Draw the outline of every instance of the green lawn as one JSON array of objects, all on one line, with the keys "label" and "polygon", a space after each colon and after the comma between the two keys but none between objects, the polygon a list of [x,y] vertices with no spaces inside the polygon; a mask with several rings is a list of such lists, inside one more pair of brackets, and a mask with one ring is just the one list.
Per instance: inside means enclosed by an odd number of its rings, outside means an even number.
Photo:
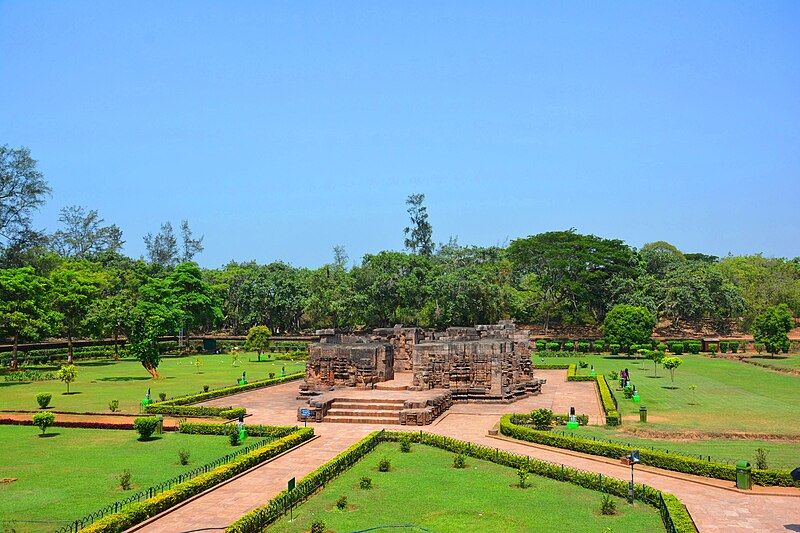
[{"label": "green lawn", "polygon": [[791,355],[782,354],[774,357],[766,355],[753,355],[747,358],[759,364],[768,365],[777,368],[785,368],[797,370],[800,370],[800,355],[793,354]]},{"label": "green lawn", "polygon": [[[14,482],[0,484],[0,526],[5,521],[58,521],[62,522],[18,523],[17,531],[52,531],[66,522],[75,519],[144,488],[168,479],[234,451],[225,436],[197,436],[174,433],[166,433],[156,439],[145,442],[137,441],[137,432],[120,430],[95,430],[64,428],[49,428],[50,437],[39,437],[40,430],[34,427],[0,426],[0,447],[3,451],[0,467],[0,478],[17,478]],[[121,491],[116,477],[125,468],[132,473],[133,491]],[[178,452],[181,448],[190,451],[190,465],[180,466]]]},{"label": "green lawn", "polygon": [[648,427],[638,422],[629,422],[619,429],[594,426],[586,426],[575,430],[555,429],[554,432],[571,436],[608,441],[623,445],[628,445],[632,448],[653,449],[697,457],[701,456],[705,461],[710,455],[712,461],[733,464],[739,460],[746,460],[755,465],[755,449],[762,448],[768,452],[768,468],[785,469],[793,469],[800,466],[800,444],[777,441],[763,441],[746,439],[740,440],[725,439],[693,440],[675,440],[642,438],[630,433],[631,425],[636,429]]},{"label": "green lawn", "polygon": [[[529,476],[530,489],[518,489],[516,470],[475,459],[467,459],[468,469],[452,469],[453,454],[431,447],[414,445],[411,453],[400,453],[396,443],[384,443],[319,493],[295,510],[293,523],[286,517],[270,527],[269,531],[308,531],[313,520],[323,519],[327,531],[350,532],[380,526],[408,524],[440,533],[474,531],[509,532],[543,531],[600,532],[604,531],[649,532],[664,530],[659,514],[653,507],[643,504],[631,506],[616,497],[618,515],[605,517],[599,513],[601,493],[569,484],[534,476]],[[393,470],[384,474],[377,471],[376,464],[381,457],[390,458]],[[368,491],[357,488],[362,475],[373,479],[373,489]],[[340,495],[347,495],[349,506],[343,512],[334,505]],[[400,527],[381,531],[401,531]]]},{"label": "green lawn", "polygon": [[[4,373],[0,373],[0,406],[4,409],[21,409],[28,410],[38,408],[35,397],[38,392],[49,392],[53,394],[50,406],[53,410],[84,412],[107,412],[110,399],[118,399],[122,412],[139,413],[142,399],[149,388],[154,399],[163,391],[168,397],[202,392],[204,384],[216,388],[235,385],[244,370],[248,381],[266,379],[271,371],[280,376],[282,368],[288,374],[304,370],[305,362],[280,361],[256,362],[256,354],[239,355],[239,360],[234,367],[231,356],[226,354],[212,355],[169,356],[163,358],[158,369],[161,379],[153,380],[141,364],[132,359],[116,361],[105,360],[78,362],[78,380],[70,385],[70,394],[65,394],[66,388],[61,381],[27,382],[3,382]],[[56,373],[58,366],[36,366],[27,368]],[[200,361],[200,367],[194,365],[195,361]]]},{"label": "green lawn", "polygon": [[[599,372],[606,373],[613,370],[630,369],[632,383],[637,387],[643,403],[649,410],[647,428],[672,431],[685,430],[716,432],[729,431],[800,435],[800,428],[794,423],[800,416],[800,377],[775,372],[736,361],[710,358],[698,355],[682,355],[683,363],[675,372],[675,380],[672,384],[668,371],[659,366],[658,377],[654,377],[654,366],[651,361],[619,356],[592,356],[546,359],[546,363],[573,363],[583,358]],[[625,424],[638,420],[639,403],[624,399],[621,391],[616,391]],[[619,384],[608,380],[613,389]],[[690,385],[698,386],[693,395]],[[534,355],[534,362],[539,363],[539,358]],[[589,369],[584,369],[580,373],[588,373]]]}]

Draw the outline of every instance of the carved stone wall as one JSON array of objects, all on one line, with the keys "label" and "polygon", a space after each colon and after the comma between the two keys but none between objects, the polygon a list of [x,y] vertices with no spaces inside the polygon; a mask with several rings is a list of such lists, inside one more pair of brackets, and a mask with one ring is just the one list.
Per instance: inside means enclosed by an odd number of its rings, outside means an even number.
[{"label": "carved stone wall", "polygon": [[309,345],[309,359],[306,366],[305,384],[301,386],[301,390],[312,391],[328,390],[338,387],[373,388],[376,383],[394,379],[394,347],[387,343],[368,343],[364,342],[344,343],[321,342]]},{"label": "carved stone wall", "polygon": [[370,337],[373,341],[386,342],[391,343],[394,348],[394,370],[397,372],[409,372],[413,370],[413,352],[414,346],[424,338],[424,332],[419,328],[397,325],[392,328],[378,328],[373,331]]}]

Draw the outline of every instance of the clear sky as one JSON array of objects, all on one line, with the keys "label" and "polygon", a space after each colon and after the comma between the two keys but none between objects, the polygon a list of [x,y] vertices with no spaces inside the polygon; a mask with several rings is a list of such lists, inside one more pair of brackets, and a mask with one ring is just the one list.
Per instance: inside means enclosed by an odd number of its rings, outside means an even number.
[{"label": "clear sky", "polygon": [[492,245],[544,231],[569,229],[623,240],[633,246],[664,239],[689,252],[800,256],[800,2],[402,2],[60,2],[0,1],[0,144],[30,147],[54,193],[35,219],[37,227],[56,230],[59,209],[72,204],[95,210],[124,231],[126,253],[137,258],[145,252],[142,237],[168,219],[177,228],[182,218],[204,239],[206,251],[197,258],[202,266],[217,267],[231,260],[283,261],[312,268],[332,260],[332,246],[344,244],[352,260],[385,249],[402,249],[407,195],[424,192],[436,243],[457,235],[460,244]]}]

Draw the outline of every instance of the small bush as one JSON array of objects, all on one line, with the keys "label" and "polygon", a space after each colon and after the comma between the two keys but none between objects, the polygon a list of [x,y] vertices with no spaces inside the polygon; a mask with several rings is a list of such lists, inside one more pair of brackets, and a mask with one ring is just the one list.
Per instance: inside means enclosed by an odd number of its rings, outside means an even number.
[{"label": "small bush", "polygon": [[535,346],[537,351],[542,351],[546,349],[547,347],[547,342],[544,340],[540,339],[535,342]]},{"label": "small bush", "polygon": [[229,435],[229,439],[231,446],[238,446],[239,444],[239,431],[234,427],[235,430],[230,433]]},{"label": "small bush", "polygon": [[519,468],[517,471],[517,475],[519,479],[519,488],[523,488],[522,489],[526,488],[526,483],[529,476],[529,472],[527,469],[523,468]]},{"label": "small bush", "polygon": [[612,356],[613,355],[618,355],[620,351],[620,344],[613,343],[609,345],[609,350]]},{"label": "small bush", "polygon": [[119,400],[115,399],[114,399],[109,402],[109,409],[111,412],[115,412],[119,410]]},{"label": "small bush", "polygon": [[586,353],[589,352],[590,345],[589,342],[579,342],[578,345],[578,351],[582,353]]},{"label": "small bush", "polygon": [[134,427],[140,435],[140,440],[148,440],[156,430],[158,421],[155,417],[139,417],[134,420]]},{"label": "small bush", "polygon": [[715,355],[718,351],[719,347],[715,344],[709,344],[708,349],[709,352],[713,355]]},{"label": "small bush", "polygon": [[562,350],[566,352],[573,352],[575,348],[575,345],[573,341],[565,341]]},{"label": "small bush", "polygon": [[739,347],[739,343],[737,342],[731,342],[727,344],[732,354],[733,353],[737,353]]},{"label": "small bush", "polygon": [[682,355],[684,352],[684,343],[680,342],[675,342],[670,345],[670,351],[675,355]]},{"label": "small bush", "polygon": [[688,345],[688,351],[692,354],[699,354],[702,346],[703,345],[699,342],[689,342]]},{"label": "small bush", "polygon": [[166,393],[162,392],[160,392],[159,395],[160,401],[165,401],[167,397]]},{"label": "small bush", "polygon": [[336,504],[337,509],[341,510],[345,510],[346,509],[348,504],[348,500],[347,496],[343,495],[342,495],[337,499]]},{"label": "small bush", "polygon": [[762,448],[757,448],[755,451],[755,468],[757,469],[764,470],[768,469],[767,451]]},{"label": "small bush", "polygon": [[658,343],[656,347],[656,349],[657,351],[666,352],[668,348],[667,344],[663,343]]},{"label": "small bush", "polygon": [[616,514],[616,502],[611,495],[607,494],[603,494],[600,508],[601,514],[610,516]]},{"label": "small bush", "polygon": [[719,349],[721,353],[727,353],[729,347],[729,343],[727,342],[720,342],[719,345]]},{"label": "small bush", "polygon": [[311,524],[310,533],[324,533],[325,531],[326,526],[325,522],[319,519],[315,519]]},{"label": "small bush", "polygon": [[546,348],[547,350],[556,351],[560,351],[561,347],[561,343],[559,342],[550,342],[546,344]]},{"label": "small bush", "polygon": [[190,456],[190,452],[186,449],[180,449],[178,452],[180,464],[183,465],[188,465],[189,463]]},{"label": "small bush", "polygon": [[601,353],[603,350],[605,346],[605,340],[603,339],[598,339],[593,342],[593,348],[596,353]]},{"label": "small bush", "polygon": [[275,377],[275,372],[269,372],[269,378],[272,379]]},{"label": "small bush", "polygon": [[589,366],[587,362],[582,360],[579,360],[578,363],[579,368],[584,369],[589,367],[587,366]]},{"label": "small bush", "polygon": [[208,392],[210,388],[209,385],[204,385],[203,387],[203,391],[206,392]]},{"label": "small bush", "polygon": [[613,370],[609,372],[609,378],[613,381],[617,381],[619,378],[619,372],[617,371]]},{"label": "small bush", "polygon": [[533,425],[538,429],[548,429],[552,426],[553,418],[553,412],[550,410],[545,408],[542,408],[532,411],[530,416],[532,425]]},{"label": "small bush", "polygon": [[118,474],[117,478],[120,484],[121,490],[131,490],[131,479],[132,477],[130,471],[126,469],[119,474]]},{"label": "small bush", "polygon": [[456,454],[453,458],[453,467],[457,469],[461,469],[466,468],[466,457],[462,454]]},{"label": "small bush", "polygon": [[408,453],[411,452],[411,443],[410,439],[406,438],[404,438],[400,440],[400,451],[404,453]]},{"label": "small bush", "polygon": [[45,393],[43,392],[36,395],[36,400],[40,408],[43,409],[47,407],[51,401],[52,395],[51,393]]},{"label": "small bush", "polygon": [[365,490],[370,490],[372,487],[372,480],[370,477],[364,476],[360,478],[359,485],[360,489]]},{"label": "small bush", "polygon": [[623,388],[623,394],[626,399],[631,399],[633,396],[633,390],[634,390],[632,386],[628,385]]},{"label": "small bush", "polygon": [[391,467],[391,463],[389,459],[387,458],[383,458],[379,460],[378,465],[378,471],[381,472],[386,472],[390,471]]},{"label": "small bush", "polygon": [[33,415],[33,421],[36,426],[40,428],[43,435],[46,431],[46,429],[52,425],[55,419],[55,414],[48,412],[41,412]]}]

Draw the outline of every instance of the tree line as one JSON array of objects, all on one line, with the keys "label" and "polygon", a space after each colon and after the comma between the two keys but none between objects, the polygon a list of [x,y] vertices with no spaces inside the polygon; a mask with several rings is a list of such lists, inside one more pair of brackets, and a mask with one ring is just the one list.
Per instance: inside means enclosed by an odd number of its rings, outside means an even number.
[{"label": "tree line", "polygon": [[370,253],[351,265],[343,247],[335,246],[332,261],[317,268],[302,268],[280,261],[270,263],[232,262],[217,269],[202,269],[191,260],[203,250],[202,237],[195,238],[185,220],[177,237],[170,222],[163,223],[158,233],[144,236],[148,256],[136,259],[121,254],[123,233],[115,224],[107,225],[95,210],[74,206],[63,209],[59,228],[51,234],[32,229],[31,216],[49,195],[49,188],[27,149],[14,150],[0,147],[0,336],[15,343],[59,334],[70,341],[78,337],[126,337],[134,354],[153,353],[156,335],[219,330],[242,335],[255,325],[265,325],[278,334],[326,327],[357,328],[389,326],[400,323],[439,328],[509,319],[526,324],[602,324],[607,313],[619,303],[647,308],[654,316],[677,324],[704,319],[714,321],[722,332],[734,323],[748,330],[758,316],[774,305],[785,304],[794,316],[800,315],[800,259],[767,258],[760,255],[719,257],[683,252],[666,242],[653,242],[636,249],[619,240],[577,233],[574,229],[547,232],[512,240],[508,246],[461,246],[455,238],[437,246],[422,194],[410,195],[407,201],[410,224],[404,228],[406,250]]}]

